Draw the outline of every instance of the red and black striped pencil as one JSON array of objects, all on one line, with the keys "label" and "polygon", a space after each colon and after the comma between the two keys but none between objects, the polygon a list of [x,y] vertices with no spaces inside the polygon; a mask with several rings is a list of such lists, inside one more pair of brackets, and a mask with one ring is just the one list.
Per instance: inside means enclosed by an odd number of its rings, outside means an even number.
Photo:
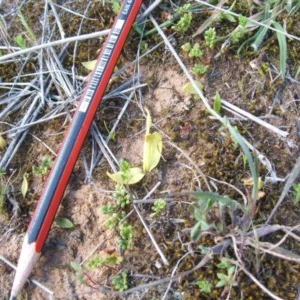
[{"label": "red and black striped pencil", "polygon": [[70,124],[69,128],[44,187],[37,206],[26,233],[20,255],[11,293],[10,300],[15,299],[25,283],[40,256],[45,242],[62,198],[85,139],[105,91],[113,71],[128,35],[140,8],[143,0],[124,0],[119,13],[114,23],[104,46],[99,56],[94,70],[91,75],[75,114]]}]

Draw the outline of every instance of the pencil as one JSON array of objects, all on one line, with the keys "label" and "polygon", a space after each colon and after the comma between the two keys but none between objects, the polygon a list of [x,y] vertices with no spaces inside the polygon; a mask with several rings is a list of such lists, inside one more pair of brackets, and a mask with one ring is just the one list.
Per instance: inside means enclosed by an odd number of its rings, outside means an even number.
[{"label": "pencil", "polygon": [[94,117],[104,94],[110,78],[136,16],[142,3],[142,0],[124,0],[119,13],[116,18],[105,44],[98,58],[97,63],[92,73],[68,130],[50,173],[44,186],[38,203],[25,235],[12,288],[10,299],[15,299],[25,283],[40,256],[54,218],[62,198],[81,149]]}]

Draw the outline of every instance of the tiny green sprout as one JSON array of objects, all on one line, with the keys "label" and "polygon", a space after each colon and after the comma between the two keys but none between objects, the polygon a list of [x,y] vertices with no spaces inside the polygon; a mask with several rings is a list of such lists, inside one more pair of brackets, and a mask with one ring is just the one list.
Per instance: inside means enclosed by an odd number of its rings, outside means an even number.
[{"label": "tiny green sprout", "polygon": [[112,9],[115,14],[118,14],[120,10],[121,6],[121,4],[119,0],[112,0],[110,1],[111,3]]},{"label": "tiny green sprout", "polygon": [[114,276],[112,280],[112,284],[116,290],[120,291],[121,292],[126,290],[127,288],[128,290],[128,275],[124,270],[122,273]]},{"label": "tiny green sprout", "polygon": [[239,23],[240,26],[242,27],[246,27],[248,23],[248,21],[247,17],[243,16],[244,15],[239,15],[238,19]]},{"label": "tiny green sprout", "polygon": [[119,241],[120,245],[123,250],[127,250],[132,249],[133,245],[133,240],[134,228],[132,225],[128,225],[125,223],[121,223],[119,226],[119,231],[121,239]]},{"label": "tiny green sprout", "polygon": [[93,269],[101,267],[104,263],[105,260],[103,259],[104,258],[98,255],[96,255],[94,256],[87,262],[86,267],[89,269]]},{"label": "tiny green sprout", "polygon": [[193,73],[196,75],[202,75],[206,73],[209,67],[209,65],[199,64],[195,64],[193,68],[192,69]]},{"label": "tiny green sprout", "polygon": [[216,42],[216,32],[215,28],[210,28],[206,30],[204,34],[205,38],[205,43],[208,48],[212,49],[214,46]]},{"label": "tiny green sprout", "polygon": [[57,216],[54,221],[55,221],[55,222],[60,228],[65,229],[71,229],[75,227],[75,226],[72,221],[67,218]]},{"label": "tiny green sprout", "polygon": [[182,6],[177,8],[175,11],[177,12],[175,13],[183,14],[187,12],[188,12],[189,8],[190,10],[191,4],[186,4]]},{"label": "tiny green sprout", "polygon": [[4,150],[7,145],[7,141],[4,139],[2,135],[0,135],[0,150]]},{"label": "tiny green sprout", "polygon": [[200,45],[199,43],[195,43],[191,50],[190,49],[189,56],[191,58],[199,58],[203,56],[203,53],[201,49],[200,50]]},{"label": "tiny green sprout", "polygon": [[186,32],[190,27],[193,17],[191,12],[188,12],[183,14],[178,22],[174,27],[174,29],[180,32]]},{"label": "tiny green sprout", "polygon": [[216,285],[216,287],[222,287],[229,288],[232,286],[236,286],[238,285],[236,281],[234,279],[234,275],[236,268],[235,266],[224,260],[223,260],[216,266],[221,269],[226,269],[227,273],[228,274],[221,273],[217,273],[217,278],[218,276],[219,280]]},{"label": "tiny green sprout", "polygon": [[293,185],[293,190],[294,188],[293,194],[293,198],[294,196],[293,200],[294,204],[298,204],[300,200],[300,183],[297,183]]},{"label": "tiny green sprout", "polygon": [[14,39],[17,44],[21,49],[25,49],[27,48],[27,44],[25,39],[23,38],[21,34],[18,34],[18,35],[14,37]]},{"label": "tiny green sprout", "polygon": [[125,217],[126,213],[123,211],[119,212],[113,212],[109,219],[105,221],[104,225],[108,228],[111,229],[115,229],[121,220]]},{"label": "tiny green sprout", "polygon": [[53,163],[53,161],[51,157],[49,156],[45,156],[43,160],[39,166],[32,166],[32,170],[35,175],[38,176],[42,176],[47,174]]},{"label": "tiny green sprout", "polygon": [[147,52],[149,48],[149,44],[145,41],[142,40],[139,44],[139,48],[142,54],[143,54]]},{"label": "tiny green sprout", "polygon": [[130,197],[125,188],[122,184],[118,183],[115,188],[115,193],[114,191],[113,196],[117,201],[118,207],[119,205],[122,209],[123,208],[130,203]]},{"label": "tiny green sprout", "polygon": [[210,281],[203,280],[201,280],[197,282],[197,284],[201,292],[206,293],[211,293],[212,287],[213,287],[212,283],[208,282]]},{"label": "tiny green sprout", "polygon": [[114,205],[109,204],[102,206],[100,209],[101,213],[104,214],[111,214],[115,212],[116,212],[116,211],[118,207],[118,205]]},{"label": "tiny green sprout", "polygon": [[189,42],[186,43],[181,46],[182,51],[186,52],[184,53],[189,53],[191,51],[192,47],[191,43]]},{"label": "tiny green sprout", "polygon": [[23,178],[22,184],[21,187],[21,191],[23,198],[27,198],[26,197],[28,190],[28,185],[29,187],[28,180],[29,175],[28,173],[24,173]]},{"label": "tiny green sprout", "polygon": [[150,215],[150,217],[153,218],[157,216],[162,213],[165,209],[167,205],[167,202],[163,199],[159,199],[155,201],[152,207],[153,214],[152,212]]},{"label": "tiny green sprout", "polygon": [[214,97],[214,101],[213,106],[214,111],[219,114],[221,110],[221,98],[219,92],[217,91]]}]

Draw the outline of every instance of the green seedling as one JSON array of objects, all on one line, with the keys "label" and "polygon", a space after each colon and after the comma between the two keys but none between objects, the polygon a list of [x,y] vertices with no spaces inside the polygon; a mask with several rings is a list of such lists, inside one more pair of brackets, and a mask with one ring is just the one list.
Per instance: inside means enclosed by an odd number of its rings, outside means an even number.
[{"label": "green seedling", "polygon": [[192,69],[192,70],[195,75],[202,75],[206,73],[209,67],[209,65],[197,64],[196,63]]},{"label": "green seedling", "polygon": [[182,16],[181,17],[179,21],[177,23],[173,28],[178,31],[181,32],[185,32],[189,29],[193,18],[192,13],[187,11],[191,8],[191,5],[190,4],[186,4],[176,9],[176,13],[177,13]]},{"label": "green seedling", "polygon": [[43,160],[39,166],[32,166],[32,170],[35,175],[38,176],[42,176],[47,174],[53,163],[53,161],[51,157],[49,156],[45,156]]},{"label": "green seedling", "polygon": [[221,98],[219,92],[217,91],[214,97],[214,99],[213,108],[216,113],[220,114],[221,110]]},{"label": "green seedling", "polygon": [[27,194],[28,190],[28,179],[29,175],[28,173],[24,173],[23,178],[22,184],[21,187],[21,191],[23,198],[25,198]]},{"label": "green seedling", "polygon": [[225,292],[229,290],[231,287],[236,286],[239,284],[234,280],[234,275],[236,268],[236,267],[224,261],[223,261],[217,265],[218,267],[222,269],[226,269],[227,273],[228,274],[221,273],[217,273],[217,276],[219,280],[216,285],[216,287],[223,287]]},{"label": "green seedling", "polygon": [[155,201],[151,209],[152,209],[153,213],[150,214],[150,217],[153,218],[157,217],[160,214],[164,211],[167,205],[167,202],[163,199],[159,199]]},{"label": "green seedling", "polygon": [[298,204],[300,200],[300,183],[297,183],[293,185],[293,190],[294,188],[293,195],[293,200],[294,204]]},{"label": "green seedling", "polygon": [[186,53],[189,53],[191,51],[192,47],[191,43],[189,42],[186,43],[181,46],[182,51]]},{"label": "green seedling", "polygon": [[245,36],[247,32],[246,27],[248,24],[248,20],[245,16],[241,15],[239,15],[238,20],[239,20],[239,24],[238,26],[230,36],[231,42],[234,44],[236,44],[240,42]]},{"label": "green seedling", "polygon": [[109,255],[105,257],[103,257],[99,255],[96,255],[93,257],[87,262],[86,267],[89,269],[93,269],[98,268],[104,266],[113,267],[117,265],[120,265],[123,261],[124,260],[123,257],[114,255]]},{"label": "green seedling", "polygon": [[119,231],[121,239],[119,241],[120,246],[123,250],[127,250],[132,249],[133,245],[133,242],[134,228],[132,225],[128,225],[124,222],[119,225]]},{"label": "green seedling", "polygon": [[14,37],[14,39],[17,44],[21,49],[25,49],[29,47],[28,46],[25,39],[23,38],[21,34],[18,34],[18,35]]},{"label": "green seedling", "polygon": [[70,264],[71,267],[75,273],[74,275],[75,279],[79,281],[80,284],[84,284],[86,283],[84,277],[83,269],[80,263],[76,262],[77,261],[72,261]]},{"label": "green seedling", "polygon": [[130,203],[130,196],[127,192],[125,188],[122,184],[117,184],[115,190],[114,194],[113,192],[113,196],[117,201],[117,205],[123,208]]},{"label": "green seedling", "polygon": [[205,39],[205,43],[207,47],[211,49],[215,46],[216,40],[216,32],[215,28],[210,28],[206,30],[204,34]]},{"label": "green seedling", "polygon": [[[189,82],[183,86],[182,91],[186,94],[191,95],[197,100],[201,99],[200,98],[197,91],[196,90],[191,82]],[[199,89],[202,90],[203,88],[203,86],[199,81],[195,81],[196,84]]]},{"label": "green seedling", "polygon": [[203,56],[203,53],[201,49],[200,50],[200,45],[199,43],[195,43],[189,53],[189,57],[192,58],[199,58]]},{"label": "green seedling", "polygon": [[71,229],[75,227],[72,221],[67,218],[61,217],[57,216],[59,217],[56,217],[54,221],[56,224],[58,226],[63,229]]},{"label": "green seedling", "polygon": [[37,44],[37,40],[35,35],[33,31],[29,25],[26,19],[23,14],[22,14],[20,10],[18,13],[18,16],[23,26],[26,30],[29,38],[29,42],[30,41],[34,44],[36,45]]},{"label": "green seedling", "polygon": [[148,110],[147,109],[146,126],[146,131],[144,143],[143,164],[143,171],[146,172],[151,172],[158,164],[160,160],[162,152],[162,138],[160,133],[156,132],[150,133],[150,129],[152,125],[152,121],[151,116]]},{"label": "green seedling", "polygon": [[128,275],[124,270],[122,273],[114,276],[112,280],[112,284],[116,290],[120,291],[121,292],[126,291],[124,290],[128,289]]},{"label": "green seedling", "polygon": [[121,220],[125,217],[126,213],[123,211],[119,212],[113,212],[109,219],[104,222],[106,223],[104,223],[106,227],[112,230],[113,229],[117,228],[118,225]]},{"label": "green seedling", "polygon": [[117,15],[119,13],[121,6],[121,4],[119,0],[112,0],[110,1],[111,3],[112,9],[115,14]]},{"label": "green seedling", "polygon": [[213,285],[208,281],[205,280],[201,280],[197,282],[197,284],[201,292],[206,293],[211,293]]},{"label": "green seedling", "polygon": [[149,112],[147,109],[146,126],[146,131],[144,143],[143,164],[143,169],[136,167],[131,166],[131,164],[125,160],[120,160],[120,171],[112,174],[107,171],[107,175],[113,180],[118,183],[122,185],[128,184],[128,185],[137,183],[142,180],[146,173],[151,172],[158,164],[160,160],[162,152],[162,138],[160,133],[156,132],[150,133],[150,129],[152,125],[152,120]]},{"label": "green seedling", "polygon": [[2,135],[0,135],[0,150],[4,150],[7,145],[7,141],[4,139]]}]

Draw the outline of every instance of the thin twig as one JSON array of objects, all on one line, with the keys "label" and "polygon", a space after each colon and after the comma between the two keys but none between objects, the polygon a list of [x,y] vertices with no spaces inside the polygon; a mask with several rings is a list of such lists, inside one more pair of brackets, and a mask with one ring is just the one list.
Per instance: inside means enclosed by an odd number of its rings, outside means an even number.
[{"label": "thin twig", "polygon": [[52,47],[63,44],[90,39],[96,38],[109,35],[110,29],[106,29],[108,30],[105,30],[93,33],[81,35],[79,36],[75,36],[46,43],[17,51],[9,54],[4,55],[0,57],[0,62],[5,63],[10,61],[7,61],[18,56],[22,56],[22,55],[37,51],[41,49]]}]

